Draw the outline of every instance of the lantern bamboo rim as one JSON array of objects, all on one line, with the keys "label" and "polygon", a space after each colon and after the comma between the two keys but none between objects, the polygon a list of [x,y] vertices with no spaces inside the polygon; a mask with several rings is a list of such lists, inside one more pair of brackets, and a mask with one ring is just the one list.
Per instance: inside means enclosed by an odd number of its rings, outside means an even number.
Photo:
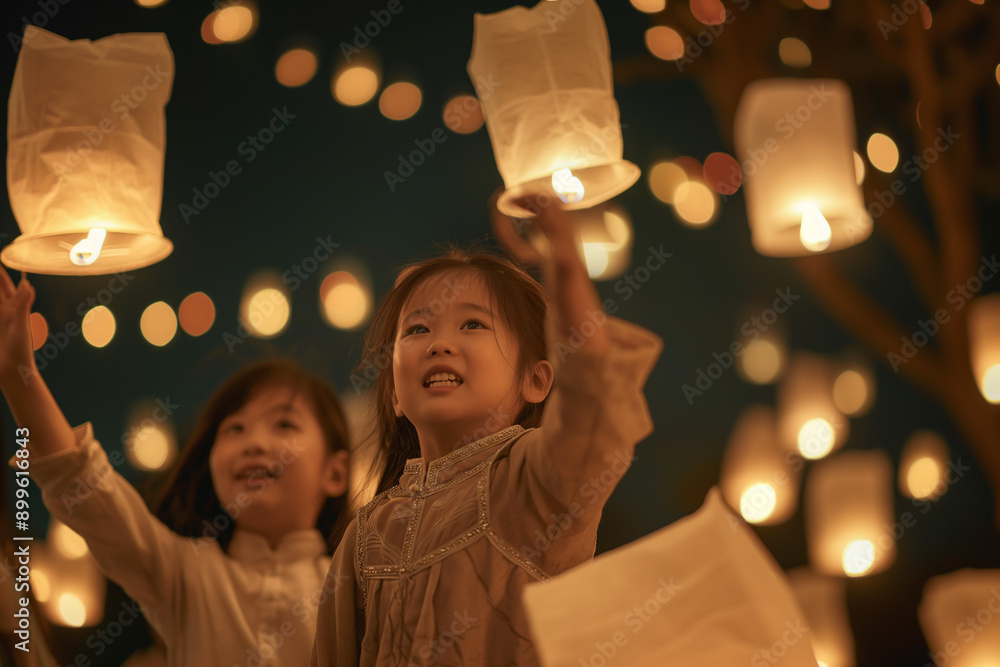
[{"label": "lantern bamboo rim", "polygon": [[[641,174],[640,167],[627,160],[620,160],[614,162],[592,165],[577,169],[571,167],[573,174],[586,183],[588,173],[593,173],[599,170],[611,170],[613,175],[612,184],[601,191],[593,191],[593,184],[588,185],[588,189],[580,201],[572,203],[561,203],[563,210],[577,210],[591,208],[603,203],[628,189],[637,182]],[[561,201],[551,185],[551,173],[542,177],[514,185],[504,191],[497,201],[498,210],[507,215],[522,218],[534,218],[536,213],[515,204],[515,200],[533,194],[544,193],[555,201]]]},{"label": "lantern bamboo rim", "polygon": [[[135,232],[113,231],[108,229],[100,257],[87,267],[74,264],[69,260],[70,248],[84,236],[80,231],[45,234],[20,235],[0,251],[0,261],[10,269],[31,273],[51,275],[102,275],[134,270],[148,266],[164,259],[173,252],[173,243],[161,234],[154,232]],[[53,265],[53,258],[63,260]],[[124,247],[128,247],[127,253],[120,251]]]}]

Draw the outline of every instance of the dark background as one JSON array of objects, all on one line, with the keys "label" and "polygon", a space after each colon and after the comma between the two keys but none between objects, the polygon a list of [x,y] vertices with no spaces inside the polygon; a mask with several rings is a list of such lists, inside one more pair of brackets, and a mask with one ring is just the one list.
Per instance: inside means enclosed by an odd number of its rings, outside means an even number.
[{"label": "dark background", "polygon": [[[161,226],[176,248],[166,260],[141,270],[111,305],[119,330],[109,346],[96,350],[77,336],[43,371],[72,425],[90,420],[107,450],[119,449],[128,411],[139,397],[167,398],[180,406],[174,416],[182,440],[212,390],[243,363],[276,352],[292,356],[329,379],[345,396],[354,392],[348,379],[359,354],[362,331],[343,332],[324,325],[315,305],[323,271],[313,275],[292,296],[292,320],[284,334],[266,343],[251,340],[228,352],[221,335],[235,330],[239,298],[246,278],[263,267],[282,272],[312,253],[317,235],[342,245],[333,261],[356,260],[366,266],[378,299],[387,291],[400,265],[430,254],[436,241],[467,243],[489,234],[486,201],[500,182],[485,127],[470,136],[453,134],[403,183],[390,193],[383,173],[444,123],[440,111],[453,93],[473,91],[466,71],[474,12],[497,12],[509,2],[403,2],[403,8],[365,50],[379,55],[385,83],[404,75],[421,85],[424,104],[415,116],[400,123],[383,118],[375,101],[358,108],[344,108],[330,96],[330,76],[345,62],[339,47],[385,2],[260,2],[260,24],[254,36],[240,44],[208,46],[199,35],[211,3],[176,0],[150,11],[124,0],[51,2],[59,9],[42,26],[70,39],[95,39],[119,32],[165,32],[175,55],[176,75],[167,115],[167,149]],[[664,352],[645,388],[656,427],[604,511],[598,551],[626,544],[696,510],[717,478],[723,447],[742,408],[754,403],[774,404],[775,386],[749,386],[731,369],[690,406],[680,389],[738,337],[739,324],[774,300],[774,290],[788,288],[802,297],[781,321],[792,348],[837,355],[856,344],[821,308],[785,260],[760,256],[751,248],[742,193],[725,200],[716,223],[700,231],[685,227],[650,192],[644,178],[617,199],[630,212],[635,236],[633,259],[642,260],[649,246],[663,246],[674,257],[625,303],[606,282],[598,284],[603,296],[619,300],[619,316],[651,329],[665,340]],[[897,561],[882,574],[847,581],[849,609],[860,667],[925,664],[928,656],[915,611],[927,578],[963,567],[998,567],[1000,540],[991,520],[991,494],[981,471],[975,466],[899,539]],[[711,110],[692,79],[616,88],[624,129],[625,157],[647,171],[657,159],[726,150]],[[870,413],[852,421],[848,449],[885,449],[897,464],[904,440],[918,427],[942,432],[953,460],[975,461],[939,407],[875,359],[878,395]],[[877,235],[839,256],[862,285],[912,329],[926,316],[908,287],[900,264]],[[145,306],[160,299],[176,308],[186,295],[201,289],[217,304],[216,322],[206,335],[195,339],[181,332],[163,349],[144,342],[137,323]],[[241,160],[238,145],[284,107],[297,117],[188,225],[177,209],[231,159]],[[78,321],[77,304],[107,286],[108,277],[31,277],[39,293],[35,310],[44,314],[52,331]],[[614,60],[641,55],[649,19],[624,1],[602,2]],[[310,83],[294,90],[279,85],[273,76],[274,61],[299,36],[306,35],[320,49],[320,70]],[[781,566],[789,568],[807,564],[802,508],[783,526],[756,529]],[[8,91],[17,57],[7,36],[42,9],[39,2],[4,2],[1,87]],[[70,662],[94,628],[57,631],[59,659]],[[142,630],[131,630],[94,664],[115,664],[146,639]],[[985,254],[996,253],[998,205],[981,202]],[[8,242],[20,233],[8,205],[0,205],[0,231]],[[36,536],[43,537],[44,516],[36,493],[32,521]],[[891,126],[891,119],[859,117],[859,136],[878,124]],[[905,196],[926,218],[926,205],[917,184]],[[124,465],[120,472],[140,486],[147,476]],[[911,510],[910,501],[897,493],[895,515]],[[120,592],[111,589],[108,606],[118,607]],[[9,442],[13,428],[7,413],[3,438]],[[899,137],[902,163],[912,149]]]}]

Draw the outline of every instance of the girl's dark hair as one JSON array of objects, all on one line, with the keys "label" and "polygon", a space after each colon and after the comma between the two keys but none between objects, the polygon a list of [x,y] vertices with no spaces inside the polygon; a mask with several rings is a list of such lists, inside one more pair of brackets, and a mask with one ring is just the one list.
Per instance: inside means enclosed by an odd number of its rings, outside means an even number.
[{"label": "girl's dark hair", "polygon": [[[356,379],[375,367],[379,371],[375,384],[374,403],[371,407],[371,440],[378,444],[371,476],[380,475],[375,494],[380,493],[396,485],[408,459],[421,457],[416,429],[406,417],[396,417],[392,403],[393,389],[392,358],[400,314],[407,301],[416,288],[436,276],[447,273],[481,280],[491,296],[491,308],[508,327],[519,343],[519,356],[516,367],[518,380],[522,379],[536,362],[546,359],[545,319],[548,305],[544,289],[530,274],[505,257],[475,248],[467,249],[447,245],[444,254],[402,268],[393,288],[382,300],[365,337],[362,358],[355,370]],[[526,403],[513,422],[527,428],[539,427],[545,401],[536,404]],[[453,289],[442,295],[442,300],[455,293]]]},{"label": "girl's dark hair", "polygon": [[[304,396],[310,405],[321,428],[329,453],[349,449],[349,437],[347,425],[337,394],[327,382],[306,372],[292,360],[274,359],[253,363],[231,376],[217,389],[201,413],[176,465],[154,496],[151,505],[155,514],[169,527],[180,535],[191,537],[215,537],[225,551],[232,538],[235,522],[222,505],[215,492],[209,468],[209,457],[219,426],[224,419],[240,409],[265,387],[285,386]],[[350,518],[347,508],[349,494],[345,493],[341,497],[325,499],[315,526],[327,538],[328,550],[331,554],[337,545]]]}]

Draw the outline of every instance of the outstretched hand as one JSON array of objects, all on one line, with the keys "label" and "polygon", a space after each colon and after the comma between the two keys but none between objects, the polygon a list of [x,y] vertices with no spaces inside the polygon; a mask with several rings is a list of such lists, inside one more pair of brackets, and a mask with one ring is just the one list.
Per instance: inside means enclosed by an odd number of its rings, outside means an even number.
[{"label": "outstretched hand", "polygon": [[557,328],[556,335],[570,339],[573,332],[594,332],[583,337],[583,342],[577,348],[602,353],[607,349],[607,334],[599,324],[606,320],[600,299],[581,258],[578,248],[577,235],[571,218],[556,201],[543,194],[529,195],[517,200],[514,204],[539,213],[532,221],[544,235],[548,245],[544,253],[537,250],[517,233],[515,225],[524,224],[501,213],[496,207],[499,191],[490,200],[492,226],[499,241],[510,253],[525,263],[542,265],[556,317]]},{"label": "outstretched hand", "polygon": [[20,373],[24,371],[35,372],[35,366],[29,322],[30,310],[35,298],[35,290],[23,274],[19,284],[16,288],[6,270],[0,268],[0,383],[15,380],[20,383]]}]

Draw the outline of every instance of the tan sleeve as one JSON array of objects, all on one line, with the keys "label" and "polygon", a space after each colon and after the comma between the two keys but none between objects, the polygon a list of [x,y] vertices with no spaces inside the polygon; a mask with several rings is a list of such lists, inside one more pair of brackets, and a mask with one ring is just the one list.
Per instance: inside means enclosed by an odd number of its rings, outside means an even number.
[{"label": "tan sleeve", "polygon": [[364,615],[357,575],[356,552],[358,524],[355,518],[349,525],[332,559],[323,588],[320,605],[317,612],[317,626],[310,663],[311,667],[333,667],[359,664],[359,649],[364,630]]}]

